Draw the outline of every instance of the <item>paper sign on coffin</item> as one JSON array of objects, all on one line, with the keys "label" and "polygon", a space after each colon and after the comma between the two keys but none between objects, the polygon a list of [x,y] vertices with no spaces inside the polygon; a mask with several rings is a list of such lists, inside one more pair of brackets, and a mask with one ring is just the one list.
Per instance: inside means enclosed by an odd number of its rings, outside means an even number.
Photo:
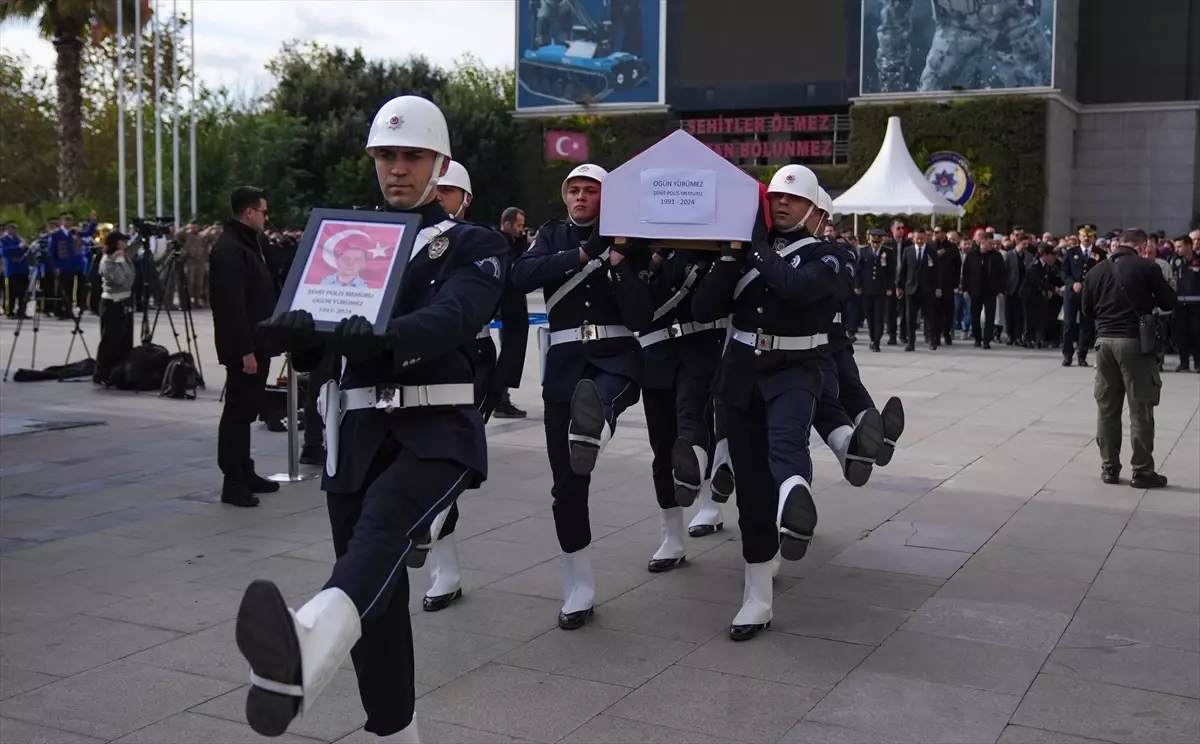
[{"label": "paper sign on coffin", "polygon": [[[749,241],[759,205],[759,182],[719,155],[687,132],[678,130],[608,174],[603,185],[603,196],[599,228],[603,236],[673,241]],[[696,243],[695,248],[714,247]]]}]

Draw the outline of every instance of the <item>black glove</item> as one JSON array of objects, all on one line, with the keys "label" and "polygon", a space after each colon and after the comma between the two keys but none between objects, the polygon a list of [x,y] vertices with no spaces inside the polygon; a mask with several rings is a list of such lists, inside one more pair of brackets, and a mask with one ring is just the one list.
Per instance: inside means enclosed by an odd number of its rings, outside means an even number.
[{"label": "black glove", "polygon": [[382,338],[375,333],[371,322],[364,317],[356,315],[342,320],[335,328],[330,342],[332,347],[349,361],[358,362],[371,360],[383,353],[386,349]]},{"label": "black glove", "polygon": [[770,240],[765,211],[763,206],[760,202],[752,233],[751,241],[755,244],[767,244]]},{"label": "black glove", "polygon": [[609,247],[607,239],[600,235],[597,223],[589,237],[586,244],[584,250],[589,259],[596,259]]},{"label": "black glove", "polygon": [[307,310],[292,310],[257,324],[257,328],[270,345],[285,351],[304,351],[312,349],[320,345],[312,315]]}]

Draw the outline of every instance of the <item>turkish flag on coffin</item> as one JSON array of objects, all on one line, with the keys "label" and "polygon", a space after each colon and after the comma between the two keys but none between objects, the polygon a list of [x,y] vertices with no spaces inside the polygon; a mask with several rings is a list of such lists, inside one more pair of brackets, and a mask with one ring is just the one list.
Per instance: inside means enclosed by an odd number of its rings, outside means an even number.
[{"label": "turkish flag on coffin", "polygon": [[545,143],[545,160],[564,160],[574,162],[586,162],[589,156],[589,151],[587,134],[582,132],[559,130],[547,131]]}]

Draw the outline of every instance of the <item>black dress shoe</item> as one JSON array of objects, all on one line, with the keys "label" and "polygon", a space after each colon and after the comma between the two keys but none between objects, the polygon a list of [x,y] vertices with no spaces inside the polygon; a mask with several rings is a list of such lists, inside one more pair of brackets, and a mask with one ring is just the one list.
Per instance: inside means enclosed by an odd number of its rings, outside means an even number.
[{"label": "black dress shoe", "polygon": [[892,346],[898,345],[897,344],[897,339],[893,337],[887,341],[887,345]]},{"label": "black dress shoe", "polygon": [[505,401],[498,404],[493,411],[492,415],[497,418],[504,419],[521,419],[526,418],[527,412],[519,409],[509,401]]},{"label": "black dress shoe", "polygon": [[1130,483],[1131,487],[1138,489],[1149,489],[1162,488],[1167,486],[1168,482],[1166,477],[1153,471],[1143,471],[1134,474]]},{"label": "black dress shoe", "polygon": [[1061,366],[1068,367],[1072,366],[1072,358],[1067,357],[1062,360]]},{"label": "black dress shoe", "polygon": [[772,623],[768,622],[764,624],[740,625],[731,625],[729,628],[729,636],[732,641],[738,642],[750,640],[757,636],[761,632],[769,629]]},{"label": "black dress shoe", "polygon": [[913,344],[906,344],[905,349],[906,352],[910,352],[915,351],[915,345]]},{"label": "black dress shoe", "polygon": [[569,613],[560,612],[558,616],[557,623],[559,628],[565,630],[575,630],[584,626],[589,618],[593,616],[594,612],[594,608],[589,608],[585,610]]},{"label": "black dress shoe", "polygon": [[1091,366],[1084,357],[1079,357],[1076,364],[1080,367],[1084,367],[1086,368]]},{"label": "black dress shoe", "polygon": [[648,571],[651,573],[662,573],[673,570],[682,566],[686,563],[686,555],[679,558],[671,559],[653,559],[648,562]]},{"label": "black dress shoe", "polygon": [[303,446],[299,458],[299,463],[304,465],[319,466],[325,465],[327,457],[325,449],[320,446],[313,447],[307,446]]},{"label": "black dress shoe", "polygon": [[238,507],[255,507],[259,505],[260,501],[247,487],[243,481],[232,479],[227,476],[224,480],[221,495],[221,502],[227,504]]},{"label": "black dress shoe", "polygon": [[436,612],[444,609],[451,605],[454,601],[460,599],[463,593],[461,587],[452,593],[432,597],[424,596],[422,603],[423,610],[427,612]]},{"label": "black dress shoe", "polygon": [[1119,484],[1120,480],[1119,475],[1119,469],[1112,468],[1114,469],[1102,469],[1102,480],[1104,483],[1112,485]]},{"label": "black dress shoe", "polygon": [[688,528],[688,533],[690,537],[697,538],[711,535],[723,530],[723,522],[716,525],[696,525]]},{"label": "black dress shoe", "polygon": [[982,348],[986,350],[990,350],[992,348],[991,347],[990,343],[984,343],[982,347]]},{"label": "black dress shoe", "polygon": [[251,471],[245,477],[245,483],[248,489],[251,493],[258,494],[274,493],[280,490],[280,484],[262,477]]}]

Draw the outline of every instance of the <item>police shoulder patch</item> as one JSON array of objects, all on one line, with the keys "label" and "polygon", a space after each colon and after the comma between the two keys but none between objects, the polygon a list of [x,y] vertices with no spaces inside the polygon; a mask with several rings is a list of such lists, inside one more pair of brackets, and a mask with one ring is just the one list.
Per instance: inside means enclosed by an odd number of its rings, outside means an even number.
[{"label": "police shoulder patch", "polygon": [[821,257],[821,261],[830,267],[836,273],[840,273],[841,265],[837,257],[827,254]]},{"label": "police shoulder patch", "polygon": [[795,268],[799,267],[801,262],[801,258],[799,255],[795,255],[790,259],[789,263],[791,267]]},{"label": "police shoulder patch", "polygon": [[490,278],[497,280],[501,279],[501,265],[499,259],[494,256],[489,256],[485,258],[474,262],[474,265],[484,274]]}]

